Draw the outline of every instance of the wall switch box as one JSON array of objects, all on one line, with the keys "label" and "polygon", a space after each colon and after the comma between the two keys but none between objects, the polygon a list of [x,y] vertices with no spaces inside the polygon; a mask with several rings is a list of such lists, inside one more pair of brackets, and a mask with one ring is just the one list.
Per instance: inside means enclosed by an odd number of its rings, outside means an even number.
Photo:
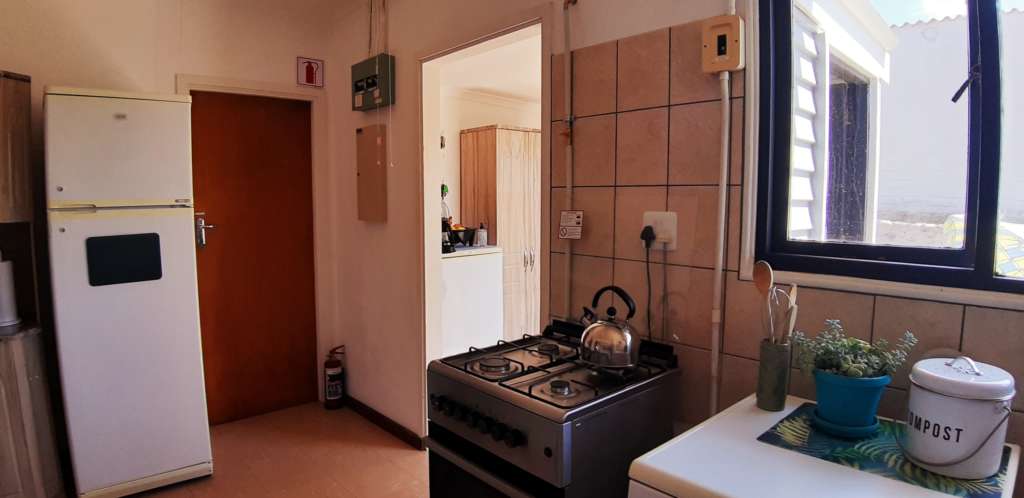
[{"label": "wall switch box", "polygon": [[702,68],[705,73],[718,73],[724,71],[735,71],[743,69],[745,65],[744,50],[744,22],[738,15],[727,15],[707,19],[702,24]]},{"label": "wall switch box", "polygon": [[391,105],[395,102],[395,59],[393,55],[382,53],[351,66],[352,80],[352,110],[361,111],[367,111]]},{"label": "wall switch box", "polygon": [[[649,225],[653,227],[655,234],[655,242],[651,249],[658,250],[667,250],[669,251],[677,249],[677,212],[659,212],[649,211],[643,213],[643,222],[640,228]],[[643,244],[642,239],[639,243]]]}]

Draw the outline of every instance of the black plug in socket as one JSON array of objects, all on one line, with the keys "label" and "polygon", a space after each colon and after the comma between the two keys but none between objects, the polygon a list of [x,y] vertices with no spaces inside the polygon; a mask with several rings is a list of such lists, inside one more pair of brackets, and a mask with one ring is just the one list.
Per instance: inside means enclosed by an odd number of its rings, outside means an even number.
[{"label": "black plug in socket", "polygon": [[656,238],[656,236],[653,227],[650,225],[646,225],[642,230],[640,237],[644,242],[645,248],[651,248]]}]

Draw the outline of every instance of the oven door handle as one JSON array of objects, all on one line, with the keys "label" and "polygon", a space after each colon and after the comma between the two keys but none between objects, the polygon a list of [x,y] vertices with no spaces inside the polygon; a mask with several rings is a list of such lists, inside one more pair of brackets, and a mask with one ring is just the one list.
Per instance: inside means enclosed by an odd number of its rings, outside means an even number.
[{"label": "oven door handle", "polygon": [[518,488],[500,479],[489,472],[457,454],[430,437],[424,438],[427,450],[435,452],[441,457],[455,465],[490,486],[512,498],[531,498],[531,496]]}]

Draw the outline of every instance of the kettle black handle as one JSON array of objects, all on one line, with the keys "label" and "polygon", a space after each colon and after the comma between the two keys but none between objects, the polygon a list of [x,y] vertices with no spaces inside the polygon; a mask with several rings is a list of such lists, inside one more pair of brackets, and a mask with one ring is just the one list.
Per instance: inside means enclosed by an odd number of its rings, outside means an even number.
[{"label": "kettle black handle", "polygon": [[628,308],[628,313],[625,320],[627,320],[633,317],[636,312],[636,305],[634,300],[628,293],[618,286],[610,285],[599,289],[595,294],[592,303],[592,308],[597,308],[601,297],[606,291],[612,291],[625,302]]}]

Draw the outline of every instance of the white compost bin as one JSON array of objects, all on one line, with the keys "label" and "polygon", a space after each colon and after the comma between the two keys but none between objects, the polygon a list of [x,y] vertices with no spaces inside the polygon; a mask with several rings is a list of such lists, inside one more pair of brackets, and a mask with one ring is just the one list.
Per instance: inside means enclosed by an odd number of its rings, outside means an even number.
[{"label": "white compost bin", "polygon": [[967,357],[924,359],[915,364],[910,375],[911,384],[907,417],[907,436],[903,444],[906,455],[918,465],[939,474],[962,479],[979,479],[991,476],[999,470],[1011,408],[1011,403],[1015,394],[1014,379],[1008,372],[995,366],[974,361]]}]

